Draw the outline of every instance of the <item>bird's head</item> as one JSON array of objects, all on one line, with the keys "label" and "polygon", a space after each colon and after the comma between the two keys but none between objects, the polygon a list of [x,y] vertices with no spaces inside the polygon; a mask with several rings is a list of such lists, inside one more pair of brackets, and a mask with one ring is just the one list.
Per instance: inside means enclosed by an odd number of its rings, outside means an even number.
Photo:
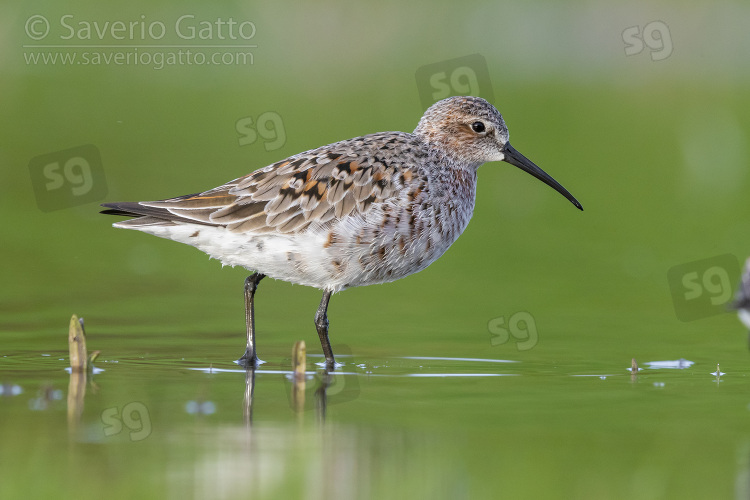
[{"label": "bird's head", "polygon": [[415,135],[429,143],[433,147],[440,148],[444,154],[461,164],[477,168],[485,162],[504,161],[522,169],[556,190],[582,211],[582,205],[561,185],[535,164],[511,146],[507,127],[501,115],[494,106],[482,98],[467,96],[456,96],[439,101],[427,109],[414,132]]}]

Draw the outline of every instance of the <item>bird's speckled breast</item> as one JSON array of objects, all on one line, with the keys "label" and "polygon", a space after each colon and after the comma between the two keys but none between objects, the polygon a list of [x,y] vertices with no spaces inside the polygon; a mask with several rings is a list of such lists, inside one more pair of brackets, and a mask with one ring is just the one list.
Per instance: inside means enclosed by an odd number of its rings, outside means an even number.
[{"label": "bird's speckled breast", "polygon": [[[367,284],[390,282],[422,270],[440,257],[456,240],[466,228],[473,213],[476,191],[476,169],[463,166],[453,166],[443,158],[434,158],[439,152],[431,152],[417,165],[408,167],[411,180],[400,193],[370,213],[357,224],[340,226],[331,232],[326,247],[333,266],[330,276],[336,290]],[[437,170],[436,164],[443,165]]]}]

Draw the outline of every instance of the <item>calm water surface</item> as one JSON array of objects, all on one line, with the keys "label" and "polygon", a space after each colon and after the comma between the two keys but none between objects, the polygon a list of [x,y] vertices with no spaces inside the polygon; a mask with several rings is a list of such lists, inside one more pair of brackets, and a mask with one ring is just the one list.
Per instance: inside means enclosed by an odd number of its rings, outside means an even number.
[{"label": "calm water surface", "polygon": [[341,363],[331,375],[315,364],[317,345],[310,345],[305,384],[294,385],[290,370],[291,356],[269,352],[253,375],[195,345],[203,339],[186,336],[178,347],[153,334],[146,348],[115,356],[122,340],[89,332],[89,348],[102,350],[95,373],[85,380],[67,373],[67,349],[39,349],[44,345],[64,346],[59,336],[28,334],[0,356],[0,378],[4,383],[0,403],[3,476],[0,491],[2,498],[54,496],[60,498],[152,498],[479,498],[483,497],[638,498],[745,498],[750,491],[750,453],[748,373],[742,352],[722,365],[723,375],[716,377],[714,360],[676,358],[661,360],[643,359],[637,376],[629,371],[629,358],[613,365],[592,359],[584,363],[565,362],[563,351],[555,362],[516,359],[424,356],[370,357],[351,352],[348,346],[334,346]]}]

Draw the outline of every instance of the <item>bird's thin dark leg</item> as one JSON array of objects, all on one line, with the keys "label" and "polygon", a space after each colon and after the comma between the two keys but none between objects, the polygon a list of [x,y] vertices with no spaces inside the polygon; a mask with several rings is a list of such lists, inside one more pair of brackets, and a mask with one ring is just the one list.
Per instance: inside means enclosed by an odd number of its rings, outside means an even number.
[{"label": "bird's thin dark leg", "polygon": [[245,304],[247,339],[247,343],[246,350],[243,356],[237,361],[239,365],[248,368],[254,368],[257,362],[257,353],[255,347],[255,328],[254,305],[254,297],[258,284],[266,275],[256,272],[245,280],[244,290]]},{"label": "bird's thin dark leg", "polygon": [[333,367],[335,363],[334,356],[330,344],[328,336],[328,330],[329,322],[327,316],[327,309],[332,292],[328,291],[325,291],[315,317],[315,324],[321,343],[327,366]]}]

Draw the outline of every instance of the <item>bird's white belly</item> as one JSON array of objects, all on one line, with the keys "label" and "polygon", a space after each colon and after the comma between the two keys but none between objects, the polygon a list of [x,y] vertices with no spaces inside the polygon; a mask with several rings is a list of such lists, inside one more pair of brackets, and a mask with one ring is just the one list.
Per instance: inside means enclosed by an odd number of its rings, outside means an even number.
[{"label": "bird's white belly", "polygon": [[141,226],[138,230],[160,237],[191,245],[220,261],[224,265],[241,266],[251,271],[262,273],[270,277],[298,284],[336,292],[347,288],[393,281],[422,270],[442,255],[457,237],[446,239],[430,231],[425,231],[412,238],[397,232],[382,235],[371,242],[357,243],[357,236],[361,223],[347,227],[340,225],[335,230],[336,236],[332,243],[331,230],[314,230],[291,234],[260,234],[234,233],[221,226],[179,224],[166,226]]}]

